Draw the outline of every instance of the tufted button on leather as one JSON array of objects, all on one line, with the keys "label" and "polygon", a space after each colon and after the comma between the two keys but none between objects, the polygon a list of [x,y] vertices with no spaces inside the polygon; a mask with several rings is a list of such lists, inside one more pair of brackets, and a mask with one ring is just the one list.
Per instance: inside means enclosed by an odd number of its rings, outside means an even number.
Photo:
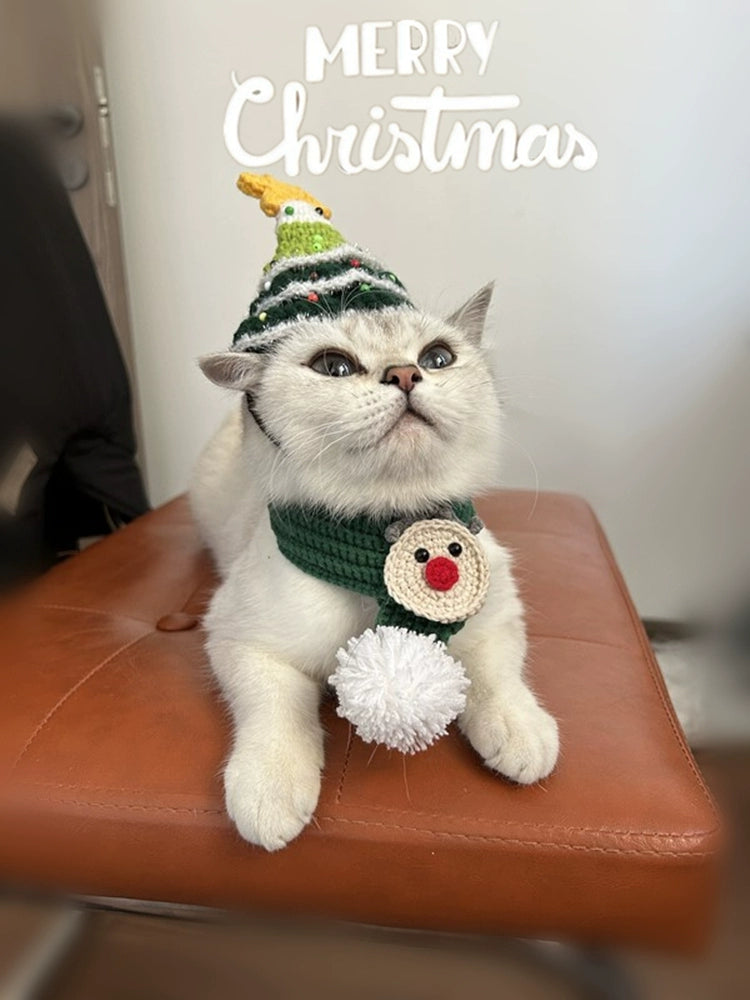
[{"label": "tufted button on leather", "polygon": [[189,630],[197,626],[199,621],[198,617],[184,612],[174,612],[163,615],[156,624],[156,628],[161,631],[168,632],[184,631]]}]

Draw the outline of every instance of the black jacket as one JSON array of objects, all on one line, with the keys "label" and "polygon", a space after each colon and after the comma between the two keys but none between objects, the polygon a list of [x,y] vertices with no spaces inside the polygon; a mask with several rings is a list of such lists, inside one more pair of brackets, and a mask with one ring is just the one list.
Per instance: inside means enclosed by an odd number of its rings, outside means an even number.
[{"label": "black jacket", "polygon": [[128,377],[93,264],[65,191],[39,145],[18,124],[0,121],[0,585],[48,566],[64,551],[76,547],[78,537],[100,534],[143,513],[148,505],[136,459]]}]

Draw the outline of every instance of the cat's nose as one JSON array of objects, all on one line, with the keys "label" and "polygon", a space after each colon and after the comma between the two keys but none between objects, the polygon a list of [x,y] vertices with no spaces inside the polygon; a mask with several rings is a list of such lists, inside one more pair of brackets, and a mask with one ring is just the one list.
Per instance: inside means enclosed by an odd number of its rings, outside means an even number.
[{"label": "cat's nose", "polygon": [[408,394],[423,377],[416,365],[395,365],[387,368],[384,373],[382,380],[382,384],[390,384],[397,385],[403,391]]}]

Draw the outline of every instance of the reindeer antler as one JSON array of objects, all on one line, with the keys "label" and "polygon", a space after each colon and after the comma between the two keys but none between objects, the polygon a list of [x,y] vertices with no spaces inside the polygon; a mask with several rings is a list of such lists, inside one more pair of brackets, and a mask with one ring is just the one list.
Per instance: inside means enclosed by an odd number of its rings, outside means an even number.
[{"label": "reindeer antler", "polygon": [[237,180],[237,187],[244,193],[259,200],[261,209],[266,215],[273,217],[277,216],[281,207],[285,202],[294,201],[303,201],[322,209],[323,215],[326,219],[330,219],[332,213],[330,209],[303,189],[287,183],[268,174],[260,175],[249,173],[241,173]]}]

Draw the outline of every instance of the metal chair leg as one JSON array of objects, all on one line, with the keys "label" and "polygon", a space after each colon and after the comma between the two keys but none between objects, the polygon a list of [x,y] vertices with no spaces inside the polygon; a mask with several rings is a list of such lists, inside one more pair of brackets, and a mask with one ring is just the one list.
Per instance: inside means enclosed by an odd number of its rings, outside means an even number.
[{"label": "metal chair leg", "polygon": [[520,941],[521,946],[553,972],[559,973],[572,982],[579,984],[582,998],[593,1000],[638,1000],[640,992],[632,977],[614,955],[606,951],[549,941]]},{"label": "metal chair leg", "polygon": [[68,907],[53,918],[49,925],[34,938],[18,959],[14,966],[0,982],[0,1000],[35,1000],[50,981],[83,932],[87,911],[77,907]]}]

